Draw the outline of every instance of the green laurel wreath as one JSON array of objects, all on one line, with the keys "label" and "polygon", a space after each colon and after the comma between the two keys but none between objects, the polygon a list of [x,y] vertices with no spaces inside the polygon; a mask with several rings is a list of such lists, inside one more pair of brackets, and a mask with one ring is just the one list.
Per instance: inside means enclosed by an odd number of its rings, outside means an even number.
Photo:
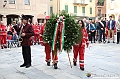
[{"label": "green laurel wreath", "polygon": [[[81,29],[75,20],[74,17],[64,12],[61,12],[59,15],[60,16],[64,16],[65,18],[65,29],[64,40],[64,44],[63,49],[66,51],[70,51],[71,50],[73,45],[77,42],[79,42],[80,43],[82,39],[82,34],[80,30],[81,30]],[[43,36],[42,36],[44,41],[46,41],[52,48],[53,37],[54,35],[55,25],[57,21],[58,15],[57,15],[53,14],[49,17],[51,18],[47,21],[45,29]],[[57,42],[56,45],[57,43],[56,47],[57,45],[57,50],[59,50],[60,46],[60,32],[58,32],[58,38],[56,42]]]}]

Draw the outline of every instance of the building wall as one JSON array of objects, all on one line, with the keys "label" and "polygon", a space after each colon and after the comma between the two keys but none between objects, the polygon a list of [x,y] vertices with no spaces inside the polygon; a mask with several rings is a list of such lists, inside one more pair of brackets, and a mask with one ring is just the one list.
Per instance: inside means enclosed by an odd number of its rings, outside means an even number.
[{"label": "building wall", "polygon": [[96,5],[96,9],[95,7],[96,12],[95,15],[96,17],[100,15],[98,15],[98,10],[101,10],[101,15],[100,16],[106,17],[106,0],[104,0],[104,4],[105,5],[101,6],[97,4],[98,2],[98,0],[95,0],[96,2],[95,1]]},{"label": "building wall", "polygon": [[[60,11],[65,10],[65,5],[68,5],[68,13],[70,14],[74,14],[74,6],[77,6],[77,15],[76,13],[77,17],[82,17],[80,16],[87,17],[95,17],[95,0],[92,0],[92,2],[89,2],[89,0],[85,0],[85,3],[87,3],[87,5],[75,4],[74,5],[74,0],[68,0],[70,1],[66,0],[52,0],[51,2],[51,6],[53,6],[53,13],[59,13],[59,9]],[[82,11],[82,7],[85,7],[85,13],[83,16]],[[92,14],[90,14],[90,6],[92,9]],[[80,2],[80,0],[76,0],[78,1],[79,4]],[[60,5],[59,6],[59,4],[60,4]]]},{"label": "building wall", "polygon": [[50,3],[50,7],[53,7],[53,13],[56,13],[54,14],[58,13],[58,0],[51,0]]},{"label": "building wall", "polygon": [[[88,4],[87,9],[86,9],[89,17],[95,17],[95,1],[97,0],[92,0],[92,2],[89,2],[91,0],[86,0],[88,1]],[[92,14],[90,14],[90,6],[92,9]]]},{"label": "building wall", "polygon": [[107,4],[106,8],[107,20],[109,20],[109,16],[112,15],[114,20],[118,20],[118,18],[120,15],[120,0],[112,0],[114,2],[110,2],[112,1],[110,0],[106,0],[106,4]]},{"label": "building wall", "polygon": [[3,7],[4,3],[4,0],[0,0],[1,4],[0,2],[0,15],[3,15],[2,18],[5,24],[7,23],[7,19],[6,16],[8,15],[12,15],[10,14],[15,15],[19,15],[18,20],[20,20],[22,14],[26,15],[30,15],[34,16],[32,19],[33,23],[38,21],[36,20],[39,19],[44,18],[45,15],[49,15],[50,13],[49,12],[49,8],[50,4],[49,6],[50,1],[48,0],[30,0],[30,5],[26,5],[24,4],[24,0],[15,0],[15,4],[9,4],[9,0],[7,0],[7,3],[5,7]]},{"label": "building wall", "polygon": [[73,0],[68,0],[70,1],[66,0],[61,0],[60,3],[60,8],[61,12],[63,10],[65,10],[65,5],[68,5],[68,13],[73,14],[74,12]]}]

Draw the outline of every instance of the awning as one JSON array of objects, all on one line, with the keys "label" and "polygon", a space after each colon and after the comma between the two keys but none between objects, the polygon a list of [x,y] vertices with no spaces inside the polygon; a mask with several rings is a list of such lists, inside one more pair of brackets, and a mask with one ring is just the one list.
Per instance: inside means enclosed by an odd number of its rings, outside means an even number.
[{"label": "awning", "polygon": [[45,17],[45,15],[41,14],[40,13],[37,17],[37,19],[44,19]]},{"label": "awning", "polygon": [[19,15],[15,14],[9,14],[5,16],[8,17],[13,17],[17,18],[20,17]]},{"label": "awning", "polygon": [[35,17],[32,15],[24,15],[30,18]]}]

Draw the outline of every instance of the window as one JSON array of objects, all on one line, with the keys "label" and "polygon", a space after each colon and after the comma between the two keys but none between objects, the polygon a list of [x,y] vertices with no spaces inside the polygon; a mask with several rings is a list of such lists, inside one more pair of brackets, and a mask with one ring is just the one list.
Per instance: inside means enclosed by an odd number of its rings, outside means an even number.
[{"label": "window", "polygon": [[98,16],[102,15],[101,14],[101,9],[99,9],[98,12]]},{"label": "window", "polygon": [[9,4],[15,4],[15,0],[9,0]]},{"label": "window", "polygon": [[50,10],[50,14],[53,13],[53,7],[51,5]]},{"label": "window", "polygon": [[92,2],[92,0],[89,1]]},{"label": "window", "polygon": [[30,0],[24,0],[25,5],[30,5]]},{"label": "window", "polygon": [[81,0],[81,3],[85,4],[85,0]]},{"label": "window", "polygon": [[77,13],[77,6],[74,6],[74,13]]},{"label": "window", "polygon": [[85,7],[82,7],[82,16],[85,16]]},{"label": "window", "polygon": [[65,5],[65,10],[68,14],[68,5]]},{"label": "window", "polygon": [[85,13],[85,7],[82,7],[82,13]]},{"label": "window", "polygon": [[92,14],[92,8],[90,8],[90,14]]}]

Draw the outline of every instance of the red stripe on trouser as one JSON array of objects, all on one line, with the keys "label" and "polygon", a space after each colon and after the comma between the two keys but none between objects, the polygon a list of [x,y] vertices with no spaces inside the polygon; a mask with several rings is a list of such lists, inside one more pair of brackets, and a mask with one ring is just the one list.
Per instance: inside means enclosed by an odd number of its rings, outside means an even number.
[{"label": "red stripe on trouser", "polygon": [[[79,54],[79,61],[82,60],[84,60],[84,55],[85,49],[84,45],[82,48],[80,45],[74,45],[73,48],[73,53],[74,55],[73,62],[77,62],[78,52]],[[80,67],[84,67],[84,63],[80,63]]]},{"label": "red stripe on trouser", "polygon": [[45,43],[44,46],[45,46],[45,50],[46,58],[46,62],[50,61],[51,59],[51,46],[49,44]]},{"label": "red stripe on trouser", "polygon": [[[51,61],[51,46],[50,45],[46,43],[47,44],[43,44],[45,45],[45,50],[46,58],[46,62],[50,61],[49,62]],[[55,55],[55,58],[53,52],[52,54],[52,60],[54,58],[54,61],[57,62],[58,62],[58,57],[59,56]]]},{"label": "red stripe on trouser", "polygon": [[84,62],[82,63],[80,63],[80,67],[84,68]]},{"label": "red stripe on trouser", "polygon": [[84,57],[85,47],[81,47],[79,51],[79,61],[83,61],[81,62],[80,63],[80,67],[84,67]]}]

